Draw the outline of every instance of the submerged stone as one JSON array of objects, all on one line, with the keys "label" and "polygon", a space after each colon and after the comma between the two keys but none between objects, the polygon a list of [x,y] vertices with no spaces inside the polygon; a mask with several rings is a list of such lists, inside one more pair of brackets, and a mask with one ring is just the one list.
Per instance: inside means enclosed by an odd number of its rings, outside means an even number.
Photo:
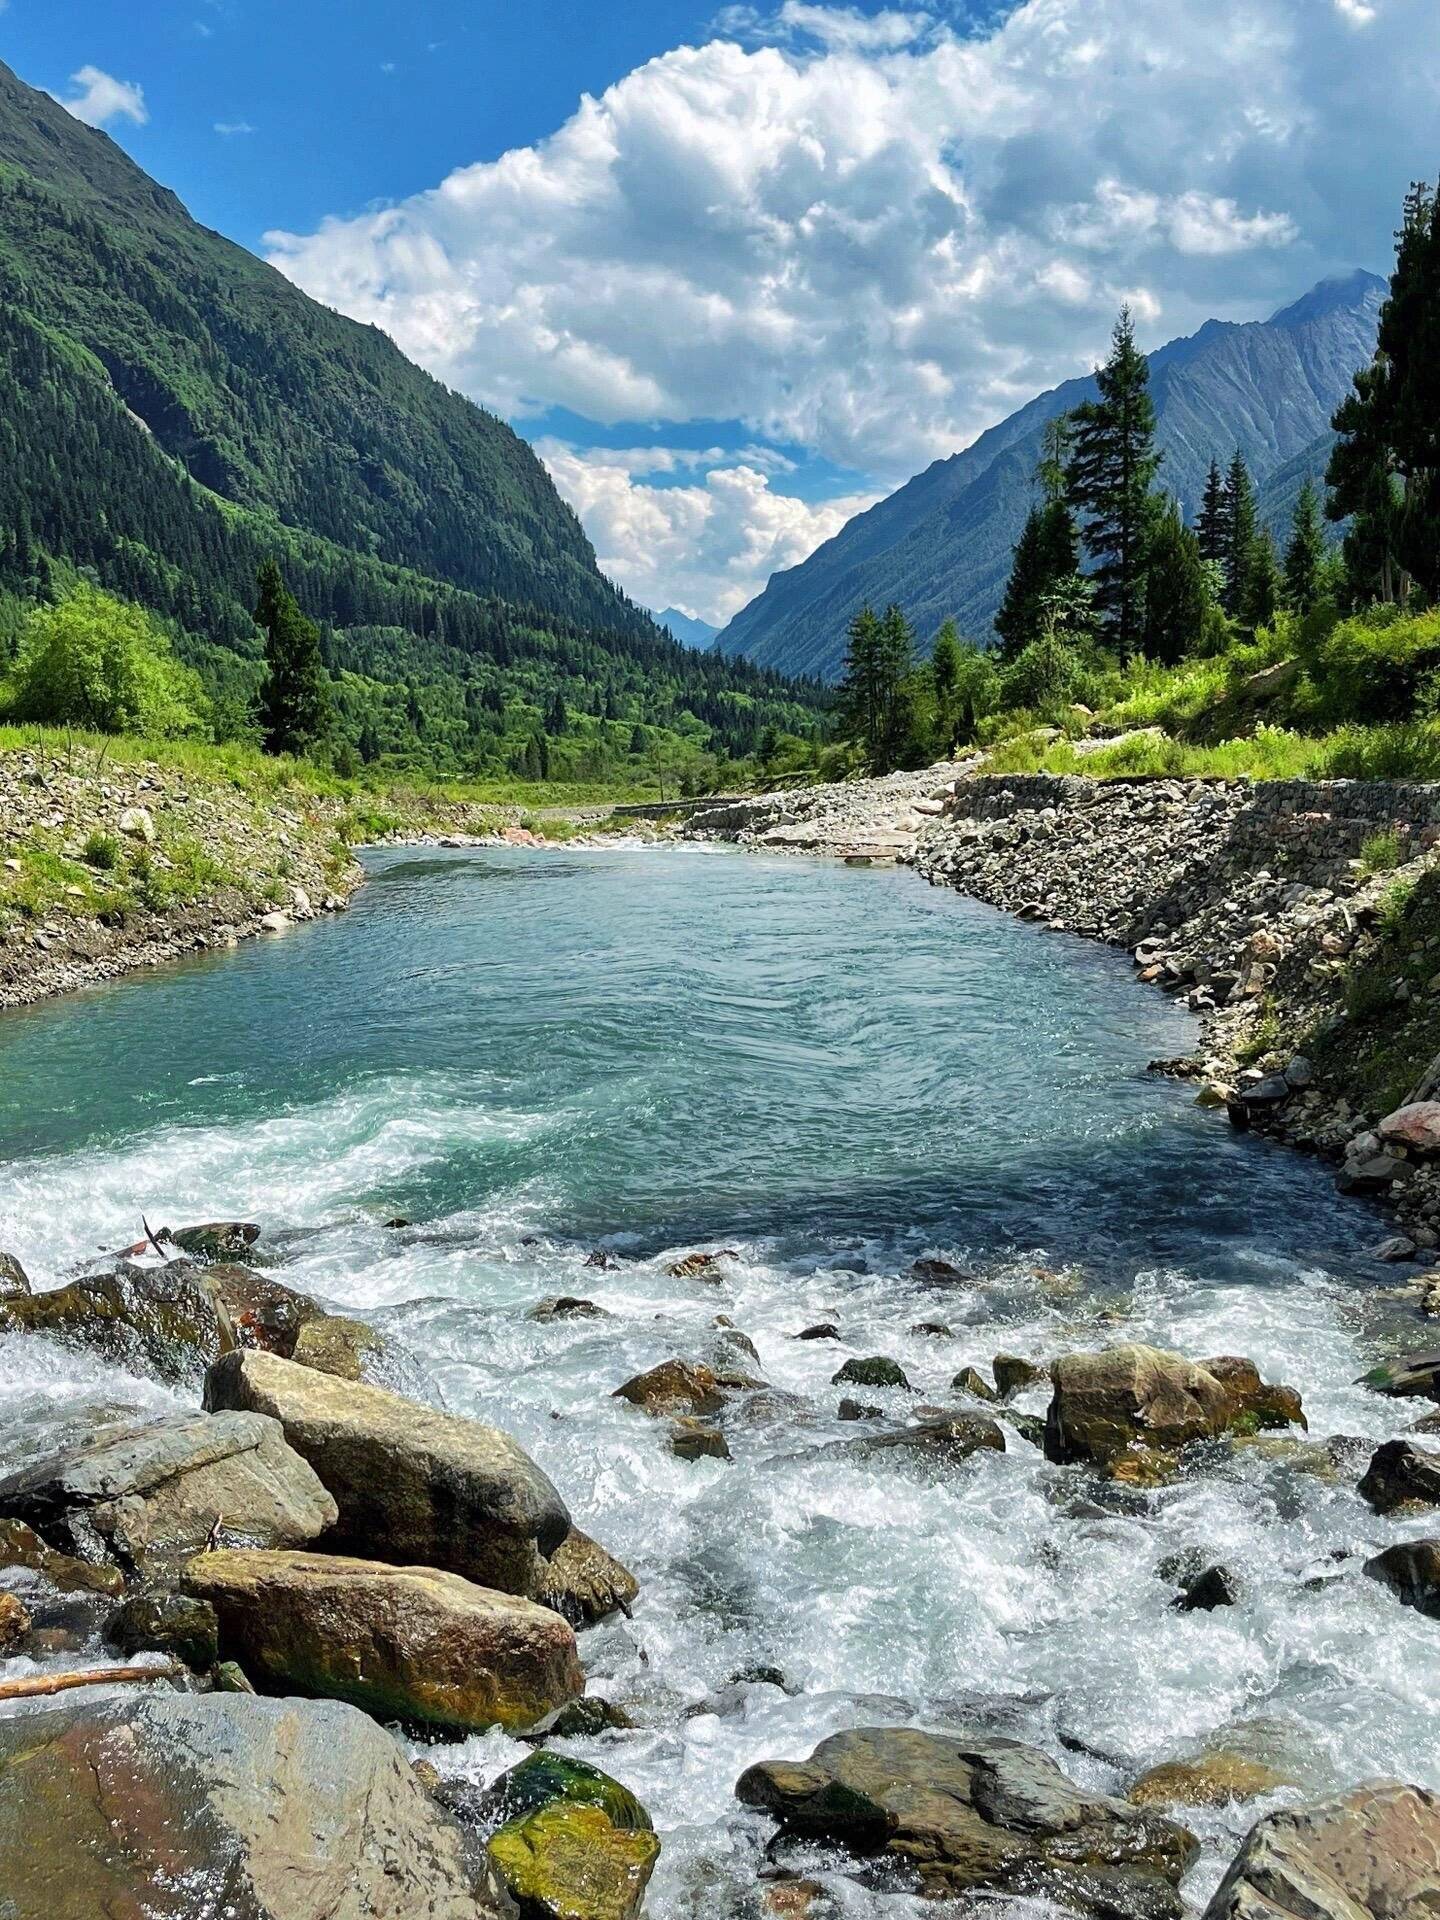
[{"label": "submerged stone", "polygon": [[849,1385],[909,1389],[910,1383],[901,1365],[889,1356],[878,1355],[847,1360],[832,1377],[831,1385]]}]

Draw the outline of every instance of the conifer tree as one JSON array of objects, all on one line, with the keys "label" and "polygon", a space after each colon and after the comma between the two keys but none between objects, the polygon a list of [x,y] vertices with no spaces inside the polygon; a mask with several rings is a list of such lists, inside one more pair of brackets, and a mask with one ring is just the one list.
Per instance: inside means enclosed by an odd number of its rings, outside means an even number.
[{"label": "conifer tree", "polygon": [[1212,458],[1209,469],[1196,530],[1201,558],[1207,563],[1225,565],[1229,541],[1228,507],[1225,481],[1218,461]]},{"label": "conifer tree", "polygon": [[1012,660],[1038,633],[1042,625],[1042,603],[1060,580],[1076,572],[1079,564],[1077,530],[1067,491],[1066,467],[1073,435],[1068,415],[1047,423],[1036,475],[1042,498],[1031,510],[1013,553],[1012,568],[1002,605],[993,622],[1001,643],[996,653],[1002,661]]},{"label": "conifer tree", "polygon": [[1225,488],[1225,551],[1223,557],[1225,576],[1224,610],[1237,620],[1242,617],[1257,522],[1253,484],[1243,455],[1237,447],[1227,474]]},{"label": "conifer tree", "polygon": [[1284,565],[1284,601],[1290,610],[1303,618],[1309,614],[1322,596],[1322,580],[1325,558],[1325,545],[1318,494],[1312,482],[1307,479],[1302,488],[1294,509]]},{"label": "conifer tree", "polygon": [[550,701],[545,718],[544,727],[545,732],[552,737],[559,737],[567,730],[568,717],[563,694],[557,690]]},{"label": "conifer tree", "polygon": [[942,752],[948,750],[954,738],[957,693],[961,672],[961,654],[958,630],[954,618],[946,618],[938,632],[932,652],[931,670],[935,702],[938,743]]},{"label": "conifer tree", "polygon": [[326,735],[330,720],[329,682],[322,661],[317,626],[304,616],[284,583],[277,563],[272,558],[260,566],[255,623],[265,631],[265,673],[260,692],[259,704],[265,749],[272,753],[304,754]]},{"label": "conifer tree", "polygon": [[869,758],[873,758],[878,748],[883,726],[880,678],[880,623],[872,608],[866,605],[852,618],[847,631],[847,648],[840,690],[842,725],[847,736],[859,742]]},{"label": "conifer tree", "polygon": [[1284,585],[1273,539],[1268,530],[1261,530],[1251,540],[1240,612],[1241,624],[1252,632],[1273,624],[1281,604]]},{"label": "conifer tree", "polygon": [[1351,600],[1404,601],[1413,581],[1430,600],[1440,597],[1440,193],[1418,182],[1407,195],[1389,296],[1382,310],[1375,360],[1354,377],[1354,391],[1342,402],[1332,422],[1339,435],[1327,473],[1329,518],[1352,521],[1344,547]]},{"label": "conifer tree", "polygon": [[1085,519],[1082,538],[1095,564],[1096,601],[1105,623],[1105,637],[1123,657],[1139,647],[1144,617],[1145,547],[1152,520],[1151,489],[1160,461],[1154,445],[1156,414],[1150,393],[1148,364],[1137,347],[1129,308],[1123,309],[1116,325],[1110,358],[1098,372],[1099,400],[1082,404],[1073,415],[1074,439],[1067,466],[1068,496]]},{"label": "conifer tree", "polygon": [[1146,578],[1143,650],[1147,658],[1172,666],[1193,649],[1203,633],[1210,604],[1205,568],[1196,534],[1184,525],[1177,502],[1171,500],[1157,513],[1149,542]]}]

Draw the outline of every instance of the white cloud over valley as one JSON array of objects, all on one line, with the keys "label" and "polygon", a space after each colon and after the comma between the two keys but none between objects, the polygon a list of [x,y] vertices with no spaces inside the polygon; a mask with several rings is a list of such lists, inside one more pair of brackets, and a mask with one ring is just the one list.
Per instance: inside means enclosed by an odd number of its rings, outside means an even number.
[{"label": "white cloud over valley", "polygon": [[[1431,161],[1440,58],[1433,0],[1030,0],[969,38],[917,8],[869,12],[788,0],[777,10],[728,8],[709,43],[663,53],[581,106],[548,140],[465,168],[400,204],[269,238],[273,260],[320,299],[388,330],[411,356],[500,412],[523,421],[557,406],[599,423],[739,422],[742,435],[804,449],[889,486],[1100,355],[1120,300],[1132,301],[1148,344],[1220,316],[1262,313],[1335,268],[1383,263],[1404,185]],[[824,511],[785,497],[775,476],[729,458],[685,487],[642,487],[614,456],[568,453],[586,469],[566,482],[603,555],[627,518],[651,514],[655,537],[678,553],[683,523],[745,525],[752,550],[802,541]],[[728,557],[701,596],[661,569],[654,594],[637,585],[638,546],[624,582],[638,597],[714,606],[740,589]]]},{"label": "white cloud over valley", "polygon": [[[700,454],[663,449],[584,449],[545,437],[536,443],[561,493],[580,516],[594,544],[601,567],[640,603],[657,609],[674,604],[720,627],[761,589],[772,572],[797,565],[877,497],[874,493],[851,494],[812,504],[773,489],[774,456],[761,449],[730,456],[716,448]],[[696,472],[695,483],[657,484],[658,479],[684,471]]]}]

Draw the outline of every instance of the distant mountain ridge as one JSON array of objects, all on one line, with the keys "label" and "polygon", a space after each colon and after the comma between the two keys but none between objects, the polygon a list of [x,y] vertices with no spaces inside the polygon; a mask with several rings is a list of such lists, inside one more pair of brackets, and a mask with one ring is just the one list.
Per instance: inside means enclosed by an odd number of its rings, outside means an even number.
[{"label": "distant mountain ridge", "polygon": [[[941,622],[952,614],[965,634],[987,641],[1009,572],[1012,550],[1033,497],[1033,475],[1045,424],[1095,394],[1094,378],[1085,376],[1039,396],[958,454],[935,463],[892,495],[850,521],[800,566],[774,575],[764,591],[737,614],[719,636],[718,649],[787,672],[836,679],[843,663],[845,625],[862,604],[901,604],[926,648]],[[1329,420],[1357,369],[1372,356],[1385,281],[1360,270],[1321,283],[1264,322],[1211,322],[1149,357],[1164,462],[1160,481],[1194,515],[1212,456],[1225,463],[1238,445],[1250,465],[1266,524],[1282,523],[1306,475],[1322,473],[1332,440]]]},{"label": "distant mountain ridge", "polygon": [[709,649],[719,635],[720,629],[698,618],[687,615],[677,608],[670,607],[654,616],[657,625],[666,630],[677,640],[683,644],[698,649]]}]

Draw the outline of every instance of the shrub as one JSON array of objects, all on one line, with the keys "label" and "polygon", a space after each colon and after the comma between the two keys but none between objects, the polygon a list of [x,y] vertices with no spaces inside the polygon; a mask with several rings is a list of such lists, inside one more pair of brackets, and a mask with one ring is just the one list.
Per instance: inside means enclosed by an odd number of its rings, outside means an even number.
[{"label": "shrub", "polygon": [[1374,609],[1339,623],[1316,648],[1311,673],[1318,695],[1317,717],[1327,725],[1360,720],[1372,724],[1410,720],[1440,665],[1440,611],[1409,617],[1392,607]]},{"label": "shrub", "polygon": [[87,865],[104,872],[113,872],[120,862],[121,850],[119,840],[112,834],[99,830],[93,830],[87,837],[82,852],[82,858]]},{"label": "shrub", "polygon": [[47,725],[71,726],[109,733],[133,733],[158,737],[206,736],[205,700],[198,676],[174,657],[166,634],[146,611],[82,582],[57,604],[37,605],[27,617],[12,678],[9,704],[14,718]]},{"label": "shrub", "polygon": [[1403,862],[1404,850],[1399,834],[1393,829],[1386,829],[1371,835],[1362,845],[1359,857],[1363,871],[1368,875],[1392,871]]}]

